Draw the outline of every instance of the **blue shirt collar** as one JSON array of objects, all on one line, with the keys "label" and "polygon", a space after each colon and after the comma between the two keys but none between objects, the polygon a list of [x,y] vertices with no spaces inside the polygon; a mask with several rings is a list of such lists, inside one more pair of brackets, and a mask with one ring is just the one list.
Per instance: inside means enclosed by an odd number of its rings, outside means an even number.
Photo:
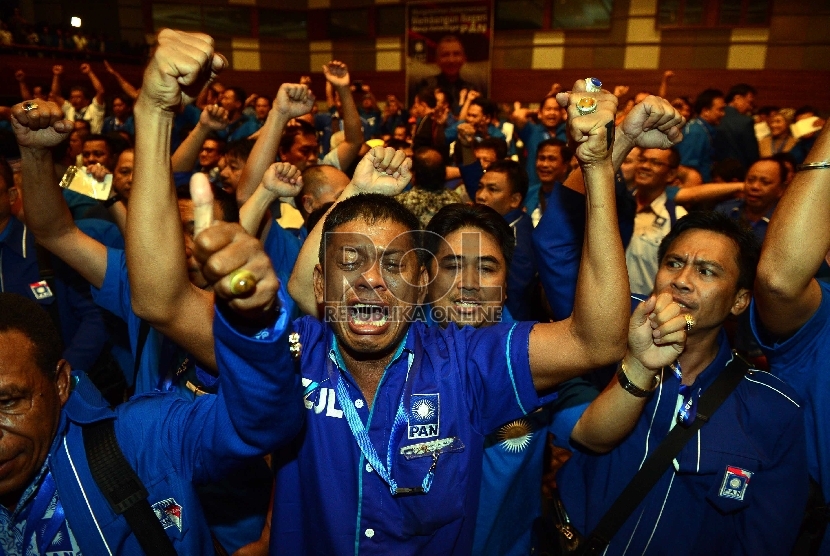
[{"label": "blue shirt collar", "polygon": [[714,359],[696,379],[692,386],[695,391],[700,390],[704,391],[711,385],[724,369],[734,356],[725,332],[722,328],[718,334],[717,341],[719,345],[718,353]]},{"label": "blue shirt collar", "polygon": [[503,217],[508,224],[511,225],[519,220],[524,216],[527,216],[527,213],[524,212],[521,207],[512,210],[505,214]]},{"label": "blue shirt collar", "polygon": [[14,252],[22,258],[25,258],[23,245],[25,225],[13,216],[11,216],[8,224],[5,229],[0,235],[0,244]]},{"label": "blue shirt collar", "polygon": [[[344,361],[336,338],[331,327],[327,325],[327,333],[329,336],[329,346],[330,344],[329,356],[340,370],[345,371],[351,374]],[[400,342],[392,358],[385,368],[384,373],[399,359],[405,350],[409,352],[414,353],[413,347],[409,344],[411,324],[405,336]]]}]

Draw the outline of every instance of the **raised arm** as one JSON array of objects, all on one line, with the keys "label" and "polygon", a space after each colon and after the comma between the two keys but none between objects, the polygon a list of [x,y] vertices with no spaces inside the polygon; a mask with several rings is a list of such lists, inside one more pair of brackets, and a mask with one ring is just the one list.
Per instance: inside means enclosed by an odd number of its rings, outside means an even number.
[{"label": "raised arm", "polygon": [[89,64],[85,63],[80,65],[80,71],[88,77],[95,91],[94,101],[99,105],[104,105],[104,98],[105,90],[101,82],[91,68]]},{"label": "raised arm", "polygon": [[212,39],[205,35],[163,30],[158,34],[158,46],[145,72],[141,90],[135,108],[136,137],[133,181],[127,218],[126,252],[133,308],[135,313],[196,357],[207,368],[216,369],[211,326],[213,319],[213,296],[193,285],[188,278],[191,265],[186,264],[185,247],[192,249],[192,239],[186,242],[171,172],[170,143],[174,110],[193,99],[208,77],[214,77],[226,64],[225,59],[214,53]]},{"label": "raised arm", "polygon": [[281,197],[294,197],[299,194],[303,184],[301,173],[296,166],[283,162],[279,162],[271,165],[265,173],[260,184],[254,193],[239,210],[240,223],[250,235],[257,237],[265,237],[267,233],[267,227],[259,234],[263,219],[266,215],[271,204]]},{"label": "raised arm", "polygon": [[243,205],[258,187],[267,169],[275,160],[281,138],[286,125],[291,119],[304,115],[311,111],[315,99],[306,85],[296,84],[284,84],[280,87],[264,124],[260,131],[255,144],[244,166],[236,192],[238,204]]},{"label": "raised arm", "polygon": [[31,100],[33,97],[28,86],[26,82],[25,73],[23,70],[17,70],[15,73],[15,79],[18,81],[21,99],[24,101]]},{"label": "raised arm", "polygon": [[[651,297],[636,308],[629,321],[627,350],[622,363],[626,379],[642,390],[648,392],[656,387],[655,378],[661,368],[674,362],[685,347],[686,329],[686,320],[681,314],[680,306],[673,302],[670,294],[664,293],[657,297]],[[649,396],[635,396],[621,386],[618,377],[614,376],[608,386],[587,408],[573,429],[570,438],[597,453],[609,452],[634,428],[647,401]]]},{"label": "raised arm", "polygon": [[52,69],[52,81],[50,94],[50,98],[62,108],[65,102],[65,98],[62,96],[61,89],[61,76],[63,72],[63,65],[54,65]]},{"label": "raised arm", "polygon": [[[633,107],[621,123],[616,128],[612,156],[613,168],[615,172],[619,170],[625,159],[634,147],[666,149],[682,141],[682,129],[685,124],[685,120],[675,108],[666,100],[652,95]],[[570,173],[564,184],[571,189],[584,193],[583,173],[580,168]]]},{"label": "raised arm", "polygon": [[515,127],[516,131],[523,129],[526,124],[531,121],[529,116],[534,113],[527,108],[523,108],[520,102],[516,101],[513,106],[513,111],[510,118]]},{"label": "raised arm", "polygon": [[[757,272],[754,296],[760,318],[766,330],[778,337],[786,337],[797,331],[815,312],[821,301],[821,289],[814,277],[830,248],[830,214],[826,211],[830,203],[830,168],[798,171],[778,204],[768,228]],[[805,164],[830,161],[830,125],[825,124],[813,147],[805,159]]]},{"label": "raised arm", "polygon": [[219,105],[210,105],[203,109],[197,124],[180,145],[171,157],[172,172],[188,172],[193,170],[198,159],[200,149],[211,132],[225,128],[228,123],[226,110]]},{"label": "raised arm", "polygon": [[338,61],[333,61],[323,66],[323,71],[327,80],[338,93],[340,100],[339,112],[343,123],[344,139],[337,147],[336,151],[341,169],[347,169],[357,157],[364,141],[360,117],[350,87],[350,78],[346,64]]},{"label": "raised arm", "polygon": [[106,71],[109,73],[115,78],[125,94],[134,100],[138,98],[139,90],[130,83],[116,70],[105,60],[103,61]]},{"label": "raised arm", "polygon": [[367,153],[358,165],[352,179],[332,206],[310,232],[303,244],[288,284],[288,291],[303,314],[318,315],[318,309],[313,288],[313,274],[315,266],[319,263],[319,252],[323,225],[328,214],[337,203],[357,194],[370,192],[393,196],[401,192],[411,180],[411,159],[407,158],[404,152],[389,148],[375,147]]},{"label": "raised arm", "polygon": [[666,70],[663,74],[659,88],[658,92],[658,96],[665,99],[669,95],[667,94],[668,88],[668,83],[671,78],[674,77],[674,72],[670,70]]},{"label": "raised arm", "polygon": [[735,197],[735,195],[743,191],[744,187],[744,182],[728,182],[726,183],[710,183],[692,186],[681,187],[674,198],[676,204],[685,205],[692,205],[697,203],[728,200]]},{"label": "raised arm", "polygon": [[[608,91],[585,93],[585,81],[579,80],[570,93],[558,93],[557,100],[568,109],[568,127],[585,178],[586,190],[586,228],[576,290],[574,309],[570,317],[560,322],[536,325],[530,335],[529,355],[534,384],[537,390],[544,390],[573,377],[621,359],[625,349],[626,327],[630,311],[625,260],[617,222],[614,186],[614,171],[611,158],[615,114],[617,99]],[[596,103],[596,111],[586,114],[579,114],[577,104],[587,97]]]},{"label": "raised arm", "polygon": [[11,121],[21,152],[23,202],[27,225],[40,244],[59,257],[83,276],[89,283],[99,289],[103,283],[107,265],[107,253],[105,247],[78,229],[67,206],[55,175],[51,148],[61,142],[73,129],[73,123],[63,119],[63,112],[59,106],[51,102],[38,102],[38,108],[26,111],[23,102],[13,107]]}]

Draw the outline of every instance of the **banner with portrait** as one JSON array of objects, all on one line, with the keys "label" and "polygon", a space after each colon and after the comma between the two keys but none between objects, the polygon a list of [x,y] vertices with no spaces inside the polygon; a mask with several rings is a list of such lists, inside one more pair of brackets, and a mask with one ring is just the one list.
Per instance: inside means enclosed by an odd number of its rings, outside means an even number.
[{"label": "banner with portrait", "polygon": [[492,23],[492,10],[489,0],[449,2],[416,2],[407,4],[407,26],[406,65],[408,100],[410,106],[419,90],[438,88],[444,93],[453,109],[457,114],[460,91],[473,89],[488,97],[491,67]]}]

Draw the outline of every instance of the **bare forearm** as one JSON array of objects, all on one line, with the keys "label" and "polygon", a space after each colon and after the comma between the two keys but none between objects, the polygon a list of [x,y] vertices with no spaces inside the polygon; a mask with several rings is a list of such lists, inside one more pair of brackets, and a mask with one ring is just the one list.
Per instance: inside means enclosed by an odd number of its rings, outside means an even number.
[{"label": "bare forearm", "polygon": [[205,140],[210,133],[210,129],[200,122],[195,127],[188,136],[184,139],[171,158],[172,172],[185,172],[192,171],[198,159],[199,152]]},{"label": "bare forearm", "polygon": [[99,104],[103,104],[105,90],[101,82],[93,71],[89,71],[87,75],[93,87],[96,92],[96,100]]},{"label": "bare forearm", "polygon": [[319,250],[322,237],[322,229],[329,212],[340,202],[358,193],[358,189],[350,183],[343,191],[338,199],[309,233],[303,244],[288,283],[288,291],[303,313],[315,316],[319,313],[313,291],[313,271],[319,260]]},{"label": "bare forearm", "polygon": [[106,271],[106,249],[100,244],[82,233],[75,224],[55,176],[52,156],[49,150],[21,147],[21,154],[23,201],[27,225],[39,243],[58,256],[77,271],[94,286],[101,288]]},{"label": "bare forearm", "polygon": [[241,205],[245,204],[257,189],[267,169],[275,160],[279,144],[288,119],[276,109],[272,109],[269,113],[265,123],[260,131],[253,148],[244,166],[237,192],[237,202]]},{"label": "bare forearm", "polygon": [[22,172],[21,187],[23,191],[24,207],[27,225],[41,243],[48,247],[52,239],[59,236],[68,229],[75,227],[71,214],[64,200],[54,172],[53,159],[51,153],[48,149],[33,149],[21,147],[21,162]]},{"label": "bare forearm", "polygon": [[[150,309],[167,307],[174,311],[175,301],[187,284],[182,283],[187,275],[184,257],[181,250],[171,246],[184,246],[184,239],[170,167],[169,153],[173,113],[143,106],[140,98],[135,108],[136,133],[134,181],[131,191],[126,238],[127,256],[134,309],[141,317],[156,319]],[[159,245],[172,247],[159,250]]]},{"label": "bare forearm", "polygon": [[239,210],[239,220],[245,231],[256,238],[263,219],[268,211],[269,206],[276,200],[275,196],[263,186],[259,186]]},{"label": "bare forearm", "polygon": [[122,89],[125,94],[126,94],[134,100],[138,98],[139,90],[126,80],[119,72],[113,71],[112,75],[115,77],[119,85]]},{"label": "bare forearm", "polygon": [[[608,386],[586,409],[572,431],[571,439],[597,453],[609,452],[633,430],[649,397],[636,397],[622,388],[616,376],[614,376]],[[640,388],[647,391],[652,388],[654,373],[644,369],[632,358],[626,355],[626,377]]]},{"label": "bare forearm", "polygon": [[598,367],[621,359],[626,343],[626,328],[630,307],[624,254],[616,217],[616,206],[614,190],[614,172],[609,160],[601,164],[583,167],[586,183],[586,228],[571,324],[574,334],[584,345],[589,346],[588,352],[598,359],[594,362]]},{"label": "bare forearm", "polygon": [[[762,318],[767,326],[774,329],[781,325],[780,329],[774,331],[784,333],[793,331],[783,321],[788,317],[793,318],[792,326],[798,325],[798,312],[806,319],[815,308],[821,296],[818,288],[813,282],[813,278],[830,247],[830,215],[826,210],[830,202],[830,169],[799,171],[776,208],[768,229],[758,269],[756,293]],[[806,159],[805,163],[830,161],[830,126],[826,125]],[[777,314],[781,309],[793,314],[787,315]]]},{"label": "bare forearm", "polygon": [[359,114],[352,94],[348,86],[337,88],[341,101],[341,108],[340,113],[343,123],[344,141],[356,147],[353,156],[357,156],[360,146],[363,142],[363,134]]},{"label": "bare forearm", "polygon": [[24,81],[20,81],[19,86],[20,94],[23,101],[31,100],[33,98],[29,89],[27,85]]},{"label": "bare forearm", "polygon": [[51,89],[51,96],[60,107],[64,100],[61,93],[60,80],[60,76],[57,74],[53,74]]},{"label": "bare forearm", "polygon": [[732,183],[711,183],[688,187],[680,188],[675,197],[675,203],[682,205],[693,204],[705,202],[725,200],[731,198],[736,194],[743,190],[744,186],[743,182],[734,182]]},{"label": "bare forearm", "polygon": [[[621,127],[617,126],[615,129],[615,138],[612,153],[612,159],[613,169],[615,173],[620,170],[621,166],[625,159],[634,147],[634,142],[622,132]],[[583,173],[581,168],[577,168],[568,175],[563,185],[581,194],[585,195],[585,187]]]}]

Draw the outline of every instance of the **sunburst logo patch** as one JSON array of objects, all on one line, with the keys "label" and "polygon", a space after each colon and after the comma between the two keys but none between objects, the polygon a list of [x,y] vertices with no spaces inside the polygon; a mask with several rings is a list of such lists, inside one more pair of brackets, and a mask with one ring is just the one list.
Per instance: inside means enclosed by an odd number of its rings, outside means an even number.
[{"label": "sunburst logo patch", "polygon": [[518,419],[501,427],[497,433],[497,437],[502,448],[510,452],[517,453],[525,450],[529,446],[533,430],[529,422],[525,419]]}]

